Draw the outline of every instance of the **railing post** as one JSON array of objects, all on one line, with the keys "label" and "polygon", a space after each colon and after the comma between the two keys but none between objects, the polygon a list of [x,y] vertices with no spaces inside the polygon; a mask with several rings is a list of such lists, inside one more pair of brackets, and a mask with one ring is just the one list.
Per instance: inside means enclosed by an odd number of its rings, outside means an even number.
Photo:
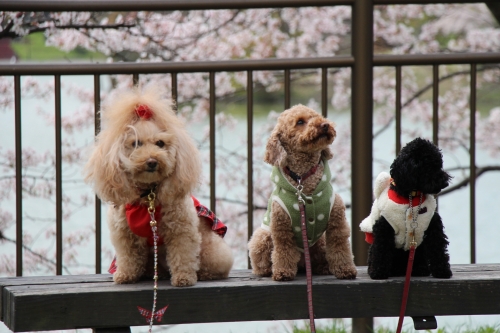
[{"label": "railing post", "polygon": [[[352,246],[356,265],[366,265],[368,249],[363,236],[359,229],[359,223],[370,213],[372,202],[372,172],[373,105],[373,0],[355,0],[352,9],[352,52],[354,59],[354,64],[352,70],[352,114],[352,144],[352,184],[351,188],[352,194]],[[352,333],[367,333],[373,331],[373,318],[352,318]]]}]

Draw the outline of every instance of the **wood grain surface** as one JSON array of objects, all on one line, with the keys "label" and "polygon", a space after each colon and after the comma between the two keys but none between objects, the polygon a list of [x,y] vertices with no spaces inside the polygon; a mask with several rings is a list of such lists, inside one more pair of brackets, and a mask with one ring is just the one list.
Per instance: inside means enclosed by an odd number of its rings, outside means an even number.
[{"label": "wood grain surface", "polygon": [[[96,275],[0,278],[0,319],[14,332],[84,328],[108,328],[147,325],[145,318],[139,314],[136,307],[151,308],[153,296],[153,281],[147,280],[127,285],[115,285],[110,274]],[[161,324],[176,324],[191,323],[304,319],[308,319],[305,274],[299,275],[294,281],[276,282],[269,278],[262,278],[254,275],[248,270],[234,270],[226,280],[198,282],[195,286],[184,288],[173,287],[167,279],[159,281],[157,309],[169,305]],[[453,277],[449,279],[423,278],[412,278],[406,316],[417,316],[500,314],[500,264],[472,265],[452,265]],[[313,297],[316,318],[381,317],[398,315],[404,281],[403,277],[380,280],[371,280],[366,273],[366,267],[358,267],[358,277],[354,280],[339,280],[332,276],[313,276]]]}]

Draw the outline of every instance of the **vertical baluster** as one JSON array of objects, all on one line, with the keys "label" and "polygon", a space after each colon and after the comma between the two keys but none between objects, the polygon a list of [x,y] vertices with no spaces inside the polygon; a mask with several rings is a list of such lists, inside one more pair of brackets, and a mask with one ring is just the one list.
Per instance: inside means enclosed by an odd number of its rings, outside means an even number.
[{"label": "vertical baluster", "polygon": [[[439,75],[439,65],[435,64],[433,67],[433,115],[432,119],[433,131],[433,143],[438,146],[439,135],[438,137],[439,131]],[[436,202],[437,206],[436,210],[438,210],[438,199],[436,196]]]},{"label": "vertical baluster", "polygon": [[14,75],[14,82],[15,126],[15,155],[16,163],[15,167],[16,181],[16,276],[23,276],[23,216],[22,211],[23,207],[22,198],[22,147],[21,104],[21,79],[19,75]]},{"label": "vertical baluster", "polygon": [[[253,233],[253,71],[247,71],[247,193],[248,201],[247,205],[248,215],[248,224],[247,229],[248,235],[247,240],[249,240]],[[250,260],[248,256],[248,268],[251,268]]]},{"label": "vertical baluster", "polygon": [[321,96],[322,116],[326,118],[328,114],[328,99],[327,101],[328,93],[328,69],[326,68],[322,68],[321,71],[322,76],[321,85]]},{"label": "vertical baluster", "polygon": [[477,64],[471,64],[470,91],[470,245],[471,263],[476,263],[476,223],[475,225],[476,217],[476,148],[475,144],[476,128],[476,121],[475,117],[476,113],[476,96]]},{"label": "vertical baluster", "polygon": [[216,127],[215,118],[216,114],[215,77],[215,72],[210,72],[209,76],[210,86],[210,108],[209,112],[210,132],[210,192],[210,208],[215,214],[216,210],[216,164],[215,157],[216,159],[215,149],[216,151],[215,142],[215,135]]},{"label": "vertical baluster", "polygon": [[55,163],[56,185],[56,275],[62,275],[63,259],[63,242],[62,219],[62,204],[63,200],[62,195],[62,139],[61,130],[62,126],[61,119],[61,75],[54,75],[55,105]]},{"label": "vertical baluster", "polygon": [[438,145],[439,118],[439,65],[433,65],[433,144]]},{"label": "vertical baluster", "polygon": [[171,91],[172,99],[176,113],[178,112],[178,105],[177,107],[178,99],[178,90],[177,73],[171,73]]},{"label": "vertical baluster", "polygon": [[398,155],[401,149],[401,120],[402,122],[401,115],[401,110],[402,106],[401,102],[402,94],[402,66],[396,66],[396,96],[395,107],[396,105],[395,115],[396,147],[396,155]]},{"label": "vertical baluster", "polygon": [[291,91],[290,75],[290,71],[291,70],[287,69],[284,71],[285,91],[285,95],[284,108],[285,110],[290,108],[291,104],[291,96],[290,89]]},{"label": "vertical baluster", "polygon": [[[101,274],[102,260],[102,253],[101,255],[102,247],[102,221],[101,200],[95,195],[95,229],[96,233],[95,237],[95,270],[96,274]],[[94,77],[94,133],[96,137],[100,131],[100,112],[99,114],[100,106],[100,75],[96,74]]]}]

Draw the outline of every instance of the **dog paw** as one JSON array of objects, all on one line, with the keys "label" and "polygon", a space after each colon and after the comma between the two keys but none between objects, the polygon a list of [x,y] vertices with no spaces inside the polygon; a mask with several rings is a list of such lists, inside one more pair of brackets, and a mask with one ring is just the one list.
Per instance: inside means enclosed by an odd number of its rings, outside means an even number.
[{"label": "dog paw", "polygon": [[134,275],[128,275],[122,272],[120,272],[118,271],[113,274],[113,279],[115,283],[120,284],[126,284],[133,283],[137,281],[140,278]]},{"label": "dog paw", "polygon": [[452,277],[452,273],[451,270],[447,269],[449,270],[444,270],[436,271],[432,272],[432,276],[436,278],[440,278],[447,279]]},{"label": "dog paw", "polygon": [[379,280],[388,279],[390,275],[377,272],[369,272],[369,275],[371,279],[375,280]]},{"label": "dog paw", "polygon": [[294,271],[276,270],[275,270],[272,275],[272,279],[275,281],[289,281],[294,280],[296,274]]},{"label": "dog paw", "polygon": [[313,274],[322,275],[331,275],[332,273],[330,270],[328,265],[319,265],[315,267],[312,267],[312,270]]},{"label": "dog paw", "polygon": [[334,274],[338,279],[355,279],[357,275],[357,269],[353,266],[349,266],[351,267],[344,267],[335,271]]},{"label": "dog paw", "polygon": [[195,271],[193,274],[186,273],[178,274],[173,275],[171,279],[171,284],[174,286],[179,287],[183,287],[192,286],[196,284],[197,280],[197,275]]},{"label": "dog paw", "polygon": [[264,269],[256,267],[253,267],[252,272],[254,274],[263,277],[268,277],[272,275],[272,271],[271,268]]}]

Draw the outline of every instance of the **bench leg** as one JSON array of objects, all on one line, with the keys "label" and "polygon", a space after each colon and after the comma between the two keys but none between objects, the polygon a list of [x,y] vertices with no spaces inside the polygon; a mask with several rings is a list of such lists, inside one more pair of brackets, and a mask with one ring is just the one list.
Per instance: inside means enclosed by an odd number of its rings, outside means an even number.
[{"label": "bench leg", "polygon": [[414,316],[416,317],[412,317],[414,324],[415,331],[416,330],[425,330],[436,329],[437,327],[437,322],[435,317],[433,316]]},{"label": "bench leg", "polygon": [[97,328],[93,329],[93,333],[131,333],[130,327],[120,327],[116,328]]}]

